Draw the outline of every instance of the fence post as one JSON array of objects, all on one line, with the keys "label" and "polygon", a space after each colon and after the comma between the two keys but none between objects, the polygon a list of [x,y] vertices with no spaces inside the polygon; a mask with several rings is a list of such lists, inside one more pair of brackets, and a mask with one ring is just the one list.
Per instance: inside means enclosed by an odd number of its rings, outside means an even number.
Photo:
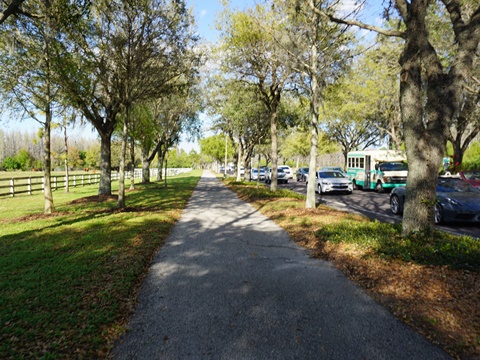
[{"label": "fence post", "polygon": [[31,184],[31,177],[28,177],[27,183],[27,187],[28,195],[29,195],[33,194],[31,193],[32,189]]},{"label": "fence post", "polygon": [[57,178],[55,175],[53,178],[54,182],[53,180],[53,190],[57,190]]},{"label": "fence post", "polygon": [[42,193],[44,193],[45,185],[45,177],[42,177]]},{"label": "fence post", "polygon": [[82,174],[81,178],[82,186],[86,185],[84,183],[84,174]]},{"label": "fence post", "polygon": [[10,192],[12,197],[14,197],[15,192],[14,187],[14,180],[15,179],[11,178],[10,183]]},{"label": "fence post", "polygon": [[74,175],[73,180],[73,186],[76,187],[76,175]]}]

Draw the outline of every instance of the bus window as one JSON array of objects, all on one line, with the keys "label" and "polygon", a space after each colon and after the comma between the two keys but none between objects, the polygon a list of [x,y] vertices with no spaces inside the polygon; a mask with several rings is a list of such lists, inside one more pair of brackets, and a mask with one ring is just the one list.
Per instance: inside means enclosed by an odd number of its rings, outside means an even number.
[{"label": "bus window", "polygon": [[408,170],[408,166],[406,163],[402,162],[388,162],[384,163],[381,163],[379,167],[381,172],[388,171],[404,171]]}]

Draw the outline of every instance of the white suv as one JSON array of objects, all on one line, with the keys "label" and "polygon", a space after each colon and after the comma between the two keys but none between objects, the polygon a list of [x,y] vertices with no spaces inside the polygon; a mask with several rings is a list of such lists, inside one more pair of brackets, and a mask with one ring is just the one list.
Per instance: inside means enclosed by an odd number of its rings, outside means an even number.
[{"label": "white suv", "polygon": [[286,177],[288,179],[293,179],[293,172],[289,166],[285,165],[281,165],[277,167],[280,169],[281,168],[287,174]]}]

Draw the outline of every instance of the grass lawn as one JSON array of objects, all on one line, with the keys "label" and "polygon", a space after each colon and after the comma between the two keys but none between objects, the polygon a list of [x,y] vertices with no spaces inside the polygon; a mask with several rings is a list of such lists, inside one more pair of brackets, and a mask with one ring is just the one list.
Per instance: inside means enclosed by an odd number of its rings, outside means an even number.
[{"label": "grass lawn", "polygon": [[43,195],[24,196],[0,199],[0,338],[0,359],[18,359],[95,358],[107,356],[113,342],[123,331],[128,317],[135,306],[136,292],[140,283],[147,271],[154,255],[164,242],[181,213],[201,175],[200,170],[169,178],[167,189],[163,188],[163,183],[137,184],[135,190],[127,192],[127,209],[123,211],[116,210],[117,196],[98,198],[98,185],[74,188],[67,194],[62,190],[54,191],[54,201],[57,212],[51,216],[43,215]]},{"label": "grass lawn", "polygon": [[480,241],[467,237],[461,237],[437,231],[433,237],[418,236],[409,238],[401,238],[401,226],[382,223],[322,206],[315,209],[305,209],[305,196],[283,189],[274,193],[265,187],[246,182],[237,183],[228,178],[225,182],[242,199],[250,203],[285,229],[298,244],[310,249],[312,257],[330,261],[380,303],[389,308],[393,315],[407,324],[458,359],[480,359]]}]

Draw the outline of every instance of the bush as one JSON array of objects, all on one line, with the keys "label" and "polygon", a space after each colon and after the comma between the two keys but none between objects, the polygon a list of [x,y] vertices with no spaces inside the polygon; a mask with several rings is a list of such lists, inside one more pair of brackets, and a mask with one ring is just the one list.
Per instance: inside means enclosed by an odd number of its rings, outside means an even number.
[{"label": "bush", "polygon": [[9,170],[11,171],[20,169],[20,165],[16,159],[12,157],[6,157],[3,162],[3,168],[8,171]]}]

